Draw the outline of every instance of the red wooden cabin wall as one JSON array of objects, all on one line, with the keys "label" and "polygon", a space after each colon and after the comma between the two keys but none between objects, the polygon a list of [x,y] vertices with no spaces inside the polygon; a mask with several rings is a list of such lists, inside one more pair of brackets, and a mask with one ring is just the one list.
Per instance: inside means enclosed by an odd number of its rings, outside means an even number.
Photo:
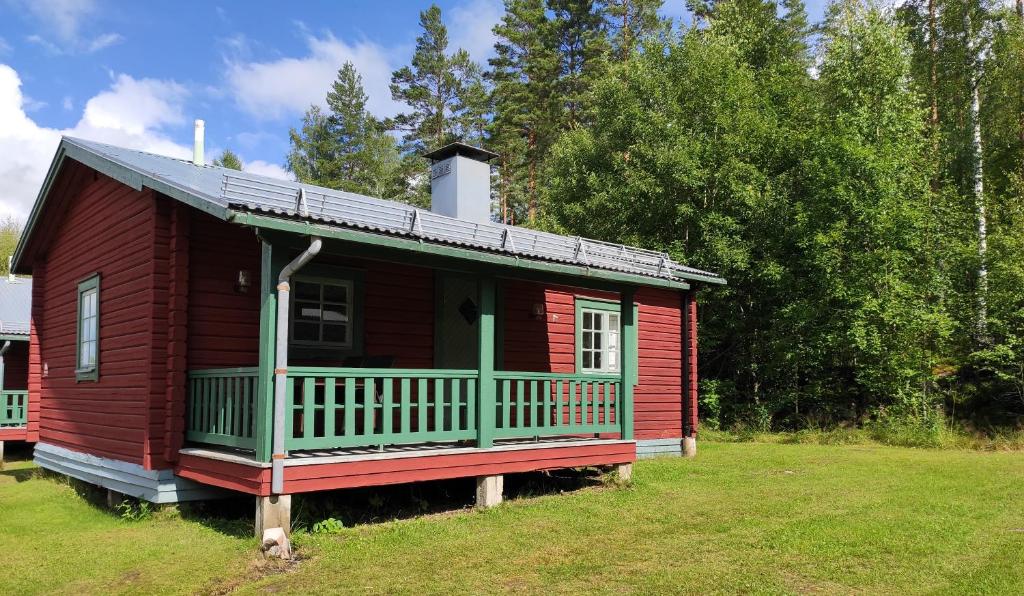
[{"label": "red wooden cabin wall", "polygon": [[[155,212],[154,194],[136,191],[106,176],[87,174],[81,185],[54,189],[74,196],[58,197],[61,212],[47,214],[58,221],[47,246],[44,266],[34,265],[33,327],[38,339],[40,365],[47,371],[39,376],[39,440],[70,449],[136,463],[143,463],[151,366],[151,332],[154,297],[153,271]],[[76,382],[77,283],[95,273],[100,273],[100,376],[98,381]]]},{"label": "red wooden cabin wall", "polygon": [[[188,209],[191,216],[189,235],[188,328],[187,340],[189,368],[251,367],[258,364],[261,252],[260,243],[253,230],[226,223],[199,211]],[[245,294],[236,291],[236,282],[239,270],[249,271],[250,286]]]},{"label": "red wooden cabin wall", "polygon": [[[634,427],[636,439],[676,438],[682,436],[683,334],[682,297],[679,291],[641,288],[633,298],[638,305],[639,382],[634,391]],[[575,372],[575,297],[614,299],[619,297],[612,293],[521,281],[508,281],[503,284],[504,316],[504,365],[505,370],[569,373]],[[532,307],[536,304],[544,304],[546,315],[540,318],[534,317]]]}]

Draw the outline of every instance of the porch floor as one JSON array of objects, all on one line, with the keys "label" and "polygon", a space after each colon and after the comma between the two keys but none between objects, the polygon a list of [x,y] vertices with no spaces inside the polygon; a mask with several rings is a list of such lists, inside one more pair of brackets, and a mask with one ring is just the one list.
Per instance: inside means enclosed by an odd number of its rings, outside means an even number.
[{"label": "porch floor", "polygon": [[[439,442],[365,447],[290,451],[284,465],[291,466],[394,459],[416,457],[524,450],[559,447],[573,447],[606,444],[632,444],[636,442],[590,437],[553,437],[544,439],[519,438],[495,440],[493,448],[485,449],[454,442]],[[270,468],[272,463],[257,461],[252,451],[235,449],[229,447],[193,446],[180,449],[181,454],[265,468]]]},{"label": "porch floor", "polygon": [[[493,447],[483,449],[451,442],[365,448],[294,451],[285,459],[284,494],[489,475],[628,463],[636,460],[636,441],[579,437],[560,437],[543,439],[509,439],[496,441]],[[270,463],[257,461],[252,453],[225,448],[188,447],[181,449],[175,472],[180,476],[211,485],[263,496],[270,495]]]}]

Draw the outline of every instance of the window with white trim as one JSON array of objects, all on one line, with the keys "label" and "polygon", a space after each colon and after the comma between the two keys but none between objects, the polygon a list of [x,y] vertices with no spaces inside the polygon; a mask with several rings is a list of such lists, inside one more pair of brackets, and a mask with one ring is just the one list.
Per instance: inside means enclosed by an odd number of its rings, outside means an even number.
[{"label": "window with white trim", "polygon": [[354,283],[349,280],[327,280],[297,279],[293,281],[291,317],[291,339],[293,344],[315,346],[352,347],[353,321]]},{"label": "window with white trim", "polygon": [[602,310],[587,308],[582,308],[581,345],[581,368],[583,372],[600,373],[614,373],[619,371],[619,334],[620,330],[619,313],[607,310]]},{"label": "window with white trim", "polygon": [[77,310],[78,308],[77,324],[76,364],[75,369],[77,380],[94,380],[98,379],[99,344],[99,275],[94,275],[78,284]]}]

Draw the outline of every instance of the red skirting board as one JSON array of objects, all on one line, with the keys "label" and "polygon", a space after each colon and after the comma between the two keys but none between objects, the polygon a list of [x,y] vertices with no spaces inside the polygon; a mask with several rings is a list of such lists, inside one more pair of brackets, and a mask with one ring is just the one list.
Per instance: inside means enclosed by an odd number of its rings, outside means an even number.
[{"label": "red skirting board", "polygon": [[27,440],[28,430],[24,427],[18,427],[16,428],[0,428],[0,441],[22,441]]},{"label": "red skirting board", "polygon": [[[636,447],[634,442],[609,442],[583,445],[506,449],[403,457],[376,458],[326,463],[309,463],[285,466],[285,494],[480,476],[633,462],[636,458]],[[174,472],[179,476],[218,487],[264,496],[270,494],[271,469],[184,453],[180,457]]]}]

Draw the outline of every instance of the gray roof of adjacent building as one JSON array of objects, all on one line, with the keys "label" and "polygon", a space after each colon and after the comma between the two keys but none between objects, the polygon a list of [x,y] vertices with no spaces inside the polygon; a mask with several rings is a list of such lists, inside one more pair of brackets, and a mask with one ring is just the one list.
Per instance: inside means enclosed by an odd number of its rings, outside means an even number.
[{"label": "gray roof of adjacent building", "polygon": [[32,289],[32,281],[30,277],[0,277],[0,336],[24,336],[24,340],[29,338],[30,328]]},{"label": "gray roof of adjacent building", "polygon": [[[244,212],[271,217],[398,237],[539,261],[546,261],[664,280],[680,280],[724,284],[725,280],[717,274],[686,266],[671,259],[667,253],[497,223],[477,223],[449,217],[403,203],[207,165],[200,166],[188,161],[75,138],[64,137],[49,176],[64,154],[138,189],[148,186],[227,220],[233,212]],[[45,184],[29,222],[29,232],[47,190]]]}]

